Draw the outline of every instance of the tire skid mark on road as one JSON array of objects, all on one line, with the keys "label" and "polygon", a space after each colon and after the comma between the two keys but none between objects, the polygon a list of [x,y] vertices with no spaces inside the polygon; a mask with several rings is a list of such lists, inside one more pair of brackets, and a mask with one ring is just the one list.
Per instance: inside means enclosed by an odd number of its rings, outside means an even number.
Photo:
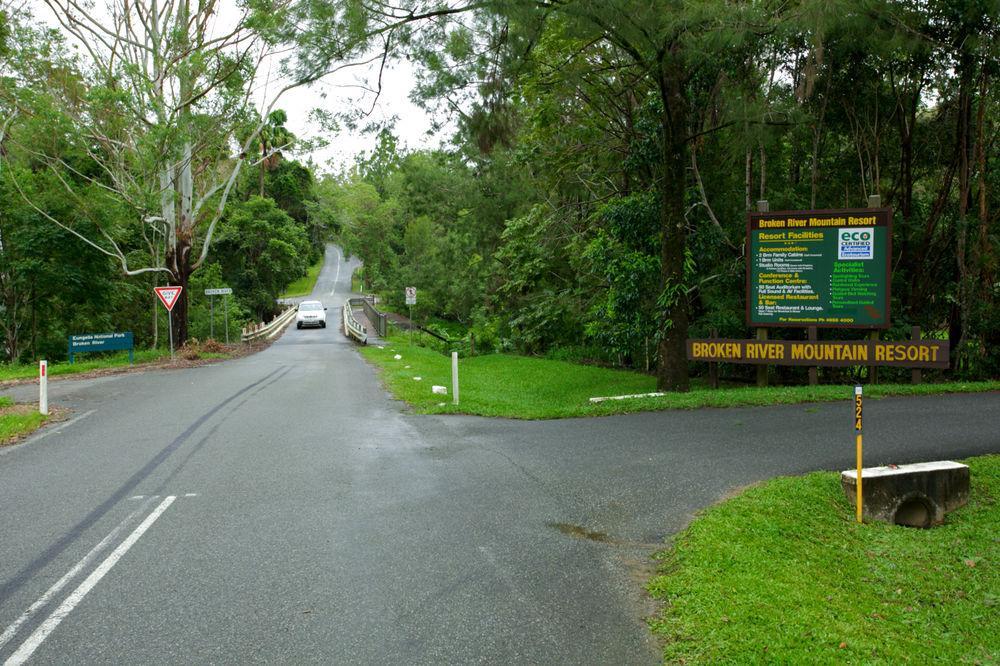
[{"label": "tire skid mark on road", "polygon": [[[38,626],[35,630],[6,661],[4,666],[19,666],[28,660],[45,640],[96,585],[115,565],[177,498],[172,495],[166,497],[123,542],[118,545],[108,556],[56,609],[47,619]],[[108,538],[117,532],[117,527]]]},{"label": "tire skid mark on road", "polygon": [[255,390],[244,395],[242,400],[237,403],[206,433],[189,449],[184,457],[178,462],[167,476],[154,491],[162,494],[189,462],[215,434],[223,424],[253,397],[257,395],[290,373],[293,368],[285,366],[279,374],[275,375],[267,382],[259,385]]},{"label": "tire skid mark on road", "polygon": [[142,481],[148,477],[173,453],[193,435],[195,431],[221,410],[245,394],[273,379],[278,380],[277,374],[283,375],[292,369],[288,366],[281,366],[258,380],[242,388],[200,416],[179,435],[159,452],[110,496],[38,556],[19,571],[9,580],[0,585],[0,605],[8,601],[17,590],[60,555],[88,529],[104,516],[119,502],[127,498]]}]

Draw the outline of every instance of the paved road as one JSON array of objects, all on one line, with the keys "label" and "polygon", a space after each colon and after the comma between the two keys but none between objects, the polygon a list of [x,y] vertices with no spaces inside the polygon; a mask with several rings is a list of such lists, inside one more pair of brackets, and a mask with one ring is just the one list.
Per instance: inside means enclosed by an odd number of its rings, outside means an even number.
[{"label": "paved road", "polygon": [[[52,383],[52,401],[73,408],[76,419],[0,455],[0,659],[37,663],[655,663],[658,652],[641,620],[648,611],[638,584],[652,548],[684,525],[693,512],[741,485],[779,474],[851,465],[850,408],[846,404],[648,414],[587,420],[532,422],[409,415],[380,388],[374,373],[332,324],[348,288],[350,265],[332,249],[314,295],[330,306],[331,326],[324,330],[288,330],[271,348],[255,356],[201,368]],[[874,401],[865,406],[869,463],[902,462],[1000,451],[1000,396],[994,394]]]}]

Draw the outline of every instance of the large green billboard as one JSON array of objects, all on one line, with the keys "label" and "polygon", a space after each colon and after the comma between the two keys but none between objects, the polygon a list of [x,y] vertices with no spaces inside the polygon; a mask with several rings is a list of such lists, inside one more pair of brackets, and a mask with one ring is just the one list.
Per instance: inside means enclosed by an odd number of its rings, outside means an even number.
[{"label": "large green billboard", "polygon": [[786,211],[748,214],[747,227],[747,324],[753,327],[769,327],[887,328],[890,324],[891,209],[846,209],[815,211]]}]

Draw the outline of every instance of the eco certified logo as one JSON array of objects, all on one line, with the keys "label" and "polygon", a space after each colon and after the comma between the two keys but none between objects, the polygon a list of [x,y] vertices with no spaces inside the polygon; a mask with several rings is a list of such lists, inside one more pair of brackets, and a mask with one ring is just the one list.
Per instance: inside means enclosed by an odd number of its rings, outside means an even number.
[{"label": "eco certified logo", "polygon": [[838,260],[870,260],[874,258],[874,228],[838,228]]}]

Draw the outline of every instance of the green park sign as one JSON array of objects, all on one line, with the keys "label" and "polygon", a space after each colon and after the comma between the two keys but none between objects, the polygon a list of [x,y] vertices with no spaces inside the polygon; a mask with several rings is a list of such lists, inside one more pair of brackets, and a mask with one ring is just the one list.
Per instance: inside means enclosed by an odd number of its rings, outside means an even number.
[{"label": "green park sign", "polygon": [[134,343],[132,331],[125,332],[93,333],[72,335],[68,336],[68,360],[71,365],[74,361],[75,354],[85,352],[100,352],[128,350],[130,364],[134,362]]},{"label": "green park sign", "polygon": [[748,326],[760,327],[888,328],[890,320],[891,208],[810,211],[786,211],[748,214],[746,285]]}]

